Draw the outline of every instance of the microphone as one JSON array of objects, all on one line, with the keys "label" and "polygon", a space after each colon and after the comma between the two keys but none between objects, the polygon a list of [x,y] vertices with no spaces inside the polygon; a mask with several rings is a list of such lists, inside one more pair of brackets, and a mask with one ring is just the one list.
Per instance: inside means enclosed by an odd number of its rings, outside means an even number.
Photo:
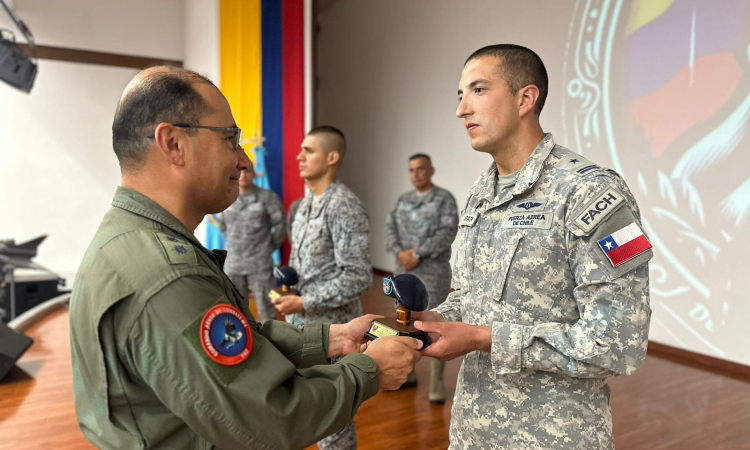
[{"label": "microphone", "polygon": [[282,292],[289,292],[289,287],[295,285],[299,282],[299,278],[298,274],[295,269],[289,266],[283,266],[279,267],[275,267],[273,271],[274,276],[278,282],[282,285]]}]

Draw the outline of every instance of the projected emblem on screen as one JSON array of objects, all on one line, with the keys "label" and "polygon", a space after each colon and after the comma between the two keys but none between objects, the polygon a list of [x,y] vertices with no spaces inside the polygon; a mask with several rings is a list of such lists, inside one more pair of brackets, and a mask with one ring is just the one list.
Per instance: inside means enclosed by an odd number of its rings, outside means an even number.
[{"label": "projected emblem on screen", "polygon": [[654,247],[655,257],[651,265],[652,307],[652,334],[664,336],[670,342],[718,356],[738,358],[739,354],[729,355],[738,327],[746,326],[743,319],[750,290],[744,254],[750,243],[747,230],[750,207],[750,135],[750,35],[744,29],[750,18],[750,2],[739,0],[708,2],[697,0],[638,0],[630,1],[578,0],[566,51],[563,111],[565,134],[563,142],[623,175],[639,201],[645,231]]}]

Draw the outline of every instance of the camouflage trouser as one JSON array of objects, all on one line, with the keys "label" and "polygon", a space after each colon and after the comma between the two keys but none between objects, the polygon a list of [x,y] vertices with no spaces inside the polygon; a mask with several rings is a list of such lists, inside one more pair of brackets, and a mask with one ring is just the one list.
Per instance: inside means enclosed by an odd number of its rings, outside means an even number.
[{"label": "camouflage trouser", "polygon": [[319,441],[318,446],[320,450],[357,450],[357,441],[356,430],[354,421],[353,421],[340,431]]},{"label": "camouflage trouser", "polygon": [[227,275],[240,293],[246,297],[251,289],[254,295],[258,314],[257,321],[271,320],[276,318],[276,311],[267,294],[276,286],[276,282],[271,273],[267,275],[249,274],[240,274],[232,273]]}]

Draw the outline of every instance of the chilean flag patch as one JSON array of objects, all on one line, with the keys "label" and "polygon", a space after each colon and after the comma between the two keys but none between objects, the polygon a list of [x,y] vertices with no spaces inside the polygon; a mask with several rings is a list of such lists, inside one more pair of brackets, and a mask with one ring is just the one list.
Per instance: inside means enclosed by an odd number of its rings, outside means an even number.
[{"label": "chilean flag patch", "polygon": [[616,267],[652,248],[652,246],[638,225],[634,222],[598,241],[598,244],[613,266]]}]

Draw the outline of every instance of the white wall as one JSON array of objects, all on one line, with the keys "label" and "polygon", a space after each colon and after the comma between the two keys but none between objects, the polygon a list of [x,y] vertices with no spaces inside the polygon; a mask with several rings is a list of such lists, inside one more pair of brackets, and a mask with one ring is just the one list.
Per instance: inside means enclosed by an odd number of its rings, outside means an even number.
[{"label": "white wall", "polygon": [[[109,208],[114,191],[120,180],[119,168],[111,144],[111,124],[116,104],[125,86],[138,70],[42,60],[34,88],[29,96],[0,82],[0,239],[14,238],[19,242],[47,232],[50,236],[40,247],[36,261],[67,277],[70,284],[86,249],[103,215]],[[16,11],[32,30],[39,44],[180,60],[183,56],[182,5],[181,0],[137,1],[122,2],[111,0],[15,0]],[[13,28],[3,10],[0,14],[0,27]]]},{"label": "white wall", "polygon": [[[14,0],[16,12],[31,30],[38,44],[44,45],[176,60],[182,60],[183,54],[183,0],[130,0],[126,1],[114,0]],[[0,27],[11,28],[16,31],[4,11],[0,8]]]},{"label": "white wall", "polygon": [[570,2],[474,0],[465,3],[449,0],[363,0],[320,2],[318,13],[316,125],[336,125],[346,133],[350,148],[340,177],[361,197],[371,216],[373,266],[392,270],[394,261],[383,249],[384,218],[399,194],[409,189],[406,158],[417,151],[432,154],[437,171],[434,181],[453,192],[462,208],[473,182],[492,160],[471,150],[465,129],[454,115],[457,104],[457,87],[463,62],[473,51],[485,45],[507,42],[530,46],[544,59],[550,76],[550,93],[540,120],[545,130],[552,132],[557,142],[623,174],[639,202],[647,232],[654,245],[655,255],[651,265],[652,340],[750,365],[750,332],[745,319],[750,316],[750,281],[744,254],[750,243],[747,226],[750,215],[750,153],[743,151],[750,143],[750,77],[747,72],[750,44],[746,31],[750,3],[719,1],[703,3],[672,2],[662,10],[647,9],[647,2],[578,0]]},{"label": "white wall", "polygon": [[[184,0],[184,54],[183,67],[198,72],[212,80],[216,85],[220,85],[219,29],[219,11],[218,0]],[[206,222],[205,220],[194,230],[194,234],[205,246],[206,240]]]}]

